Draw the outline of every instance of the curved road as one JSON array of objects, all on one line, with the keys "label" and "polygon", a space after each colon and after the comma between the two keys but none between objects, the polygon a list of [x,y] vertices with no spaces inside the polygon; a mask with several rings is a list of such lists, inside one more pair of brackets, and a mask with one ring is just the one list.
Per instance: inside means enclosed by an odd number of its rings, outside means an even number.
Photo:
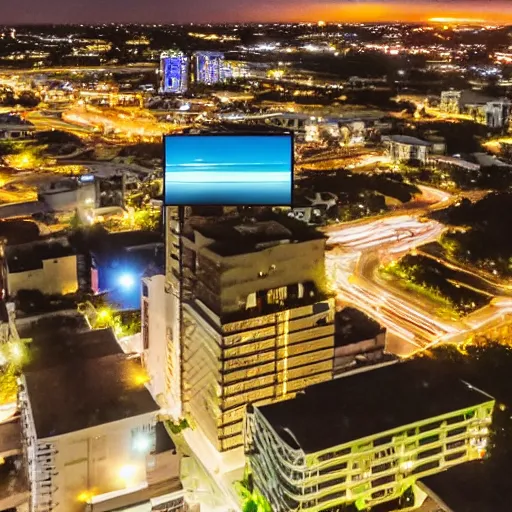
[{"label": "curved road", "polygon": [[504,322],[507,316],[512,313],[512,299],[509,293],[500,293],[497,284],[491,289],[491,283],[479,281],[479,276],[468,270],[460,268],[454,269],[453,281],[491,295],[499,293],[499,297],[489,305],[460,320],[439,318],[435,311],[439,309],[426,299],[393,286],[379,278],[377,271],[382,263],[396,259],[418,246],[438,239],[446,228],[436,221],[421,219],[429,211],[445,208],[459,198],[424,186],[426,193],[438,194],[439,201],[426,208],[413,209],[406,215],[401,211],[379,219],[366,219],[356,223],[331,226],[325,230],[328,237],[327,245],[331,249],[326,256],[326,265],[331,274],[340,304],[354,305],[379,321],[388,328],[388,350],[401,356],[407,356],[414,352],[443,341],[457,342],[463,341],[473,334]]}]

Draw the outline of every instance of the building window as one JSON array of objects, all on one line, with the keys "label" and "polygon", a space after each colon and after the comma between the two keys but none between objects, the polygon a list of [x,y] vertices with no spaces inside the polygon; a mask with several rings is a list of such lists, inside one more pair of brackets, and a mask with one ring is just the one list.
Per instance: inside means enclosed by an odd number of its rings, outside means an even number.
[{"label": "building window", "polygon": [[419,440],[419,445],[421,446],[439,441],[439,435],[435,434],[437,435],[432,435]]},{"label": "building window", "polygon": [[439,468],[439,460],[436,460],[423,464],[419,466],[412,471],[412,474],[417,474],[429,471],[435,469]]},{"label": "building window", "polygon": [[284,302],[287,298],[287,287],[282,287],[274,289],[268,291],[267,294],[267,303],[270,304],[284,304]]},{"label": "building window", "polygon": [[459,459],[466,455],[466,451],[464,450],[465,451],[461,451],[450,454],[447,454],[445,457],[445,461],[448,462]]},{"label": "building window", "polygon": [[252,293],[248,295],[246,301],[246,309],[249,309],[256,308],[257,304],[256,293]]},{"label": "building window", "polygon": [[457,441],[449,443],[446,444],[446,448],[447,450],[451,450],[465,445],[465,441],[464,440],[461,440]]},{"label": "building window", "polygon": [[447,437],[452,437],[457,436],[466,432],[466,427],[460,427],[449,431],[448,430]]},{"label": "building window", "polygon": [[417,457],[417,459],[422,459],[431,457],[436,455],[442,452],[444,448],[440,447],[436,447],[438,448],[433,448],[419,453]]}]

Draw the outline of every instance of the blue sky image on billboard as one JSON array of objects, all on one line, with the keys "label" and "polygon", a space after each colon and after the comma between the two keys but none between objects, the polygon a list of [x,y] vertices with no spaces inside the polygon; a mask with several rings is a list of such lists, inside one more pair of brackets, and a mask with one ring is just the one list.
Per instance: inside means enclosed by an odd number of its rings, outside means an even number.
[{"label": "blue sky image on billboard", "polygon": [[288,134],[270,136],[250,135],[224,135],[206,136],[196,135],[170,136],[165,139],[165,204],[169,206],[218,205],[274,205],[283,206],[290,205],[292,201],[292,174],[293,170],[292,153],[292,136]]}]

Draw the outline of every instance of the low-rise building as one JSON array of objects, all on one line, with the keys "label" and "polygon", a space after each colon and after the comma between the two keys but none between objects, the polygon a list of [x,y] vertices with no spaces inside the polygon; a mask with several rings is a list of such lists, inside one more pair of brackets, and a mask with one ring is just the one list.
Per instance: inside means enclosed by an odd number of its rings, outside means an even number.
[{"label": "low-rise building", "polygon": [[33,137],[35,130],[35,126],[30,122],[23,119],[19,116],[14,114],[4,114],[0,116],[0,140],[14,140],[27,139]]},{"label": "low-rise building", "polygon": [[441,91],[441,97],[439,107],[441,111],[450,114],[460,114],[462,109],[462,91],[454,90],[447,91]]},{"label": "low-rise building", "polygon": [[464,115],[468,115],[472,117],[478,122],[483,124],[492,129],[497,129],[508,128],[511,118],[512,104],[508,99],[502,98],[493,98],[476,91],[471,90],[457,91],[451,90],[441,92],[440,110],[447,114]]},{"label": "low-rise building", "polygon": [[396,163],[403,162],[418,162],[422,164],[426,163],[428,159],[431,143],[414,137],[402,135],[393,135],[389,136],[383,137],[383,141],[386,147],[391,160]]},{"label": "low-rise building", "polygon": [[374,364],[377,364],[385,359],[386,337],[386,329],[360,311],[349,307],[347,307],[336,313],[335,320],[335,334],[334,365],[333,369],[334,375],[340,374],[358,367]]},{"label": "low-rise building", "polygon": [[255,487],[270,503],[274,512],[285,512],[297,510],[317,512],[354,503],[359,511],[414,491],[414,483],[419,479],[464,462],[482,458],[486,453],[494,402],[493,398],[451,375],[438,375],[434,370],[427,370],[422,362],[407,362],[387,365],[377,369],[357,373],[308,388],[293,400],[248,408],[245,430],[245,448]]},{"label": "low-rise building", "polygon": [[[158,406],[145,386],[147,378],[138,360],[128,357],[122,352],[111,330],[99,330],[71,334],[53,330],[52,344],[48,339],[49,333],[36,335],[34,341],[37,352],[23,374],[20,395],[24,452],[31,492],[31,510],[42,512],[106,512],[144,503],[151,504],[152,499],[173,496],[183,501],[179,477],[179,457],[166,431],[157,421]],[[34,332],[40,332],[36,324]]]},{"label": "low-rise building", "polygon": [[44,203],[50,211],[69,211],[86,208],[90,209],[95,208],[97,200],[96,195],[96,184],[92,181],[84,181],[79,178],[66,178],[52,183],[44,188],[40,189],[38,195],[38,200]]},{"label": "low-rise building", "polygon": [[78,288],[78,257],[74,250],[68,243],[66,239],[51,239],[33,243],[7,247],[6,251],[7,267],[7,292],[8,296],[14,296],[21,290],[37,290],[44,294],[51,295],[64,295],[76,292]]}]

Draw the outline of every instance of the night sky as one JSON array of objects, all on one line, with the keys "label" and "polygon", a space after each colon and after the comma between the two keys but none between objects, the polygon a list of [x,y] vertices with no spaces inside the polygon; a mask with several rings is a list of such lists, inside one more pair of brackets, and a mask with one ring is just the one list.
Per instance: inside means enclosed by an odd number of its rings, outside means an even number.
[{"label": "night sky", "polygon": [[512,0],[482,0],[478,1],[444,0],[418,0],[414,2],[399,0],[392,0],[377,2],[373,0],[182,0],[10,0],[2,2],[0,24],[61,23],[92,23],[113,22],[158,23],[268,21],[314,21],[318,20],[333,21],[423,21],[433,17],[456,17],[480,19],[495,22],[512,22]]}]

